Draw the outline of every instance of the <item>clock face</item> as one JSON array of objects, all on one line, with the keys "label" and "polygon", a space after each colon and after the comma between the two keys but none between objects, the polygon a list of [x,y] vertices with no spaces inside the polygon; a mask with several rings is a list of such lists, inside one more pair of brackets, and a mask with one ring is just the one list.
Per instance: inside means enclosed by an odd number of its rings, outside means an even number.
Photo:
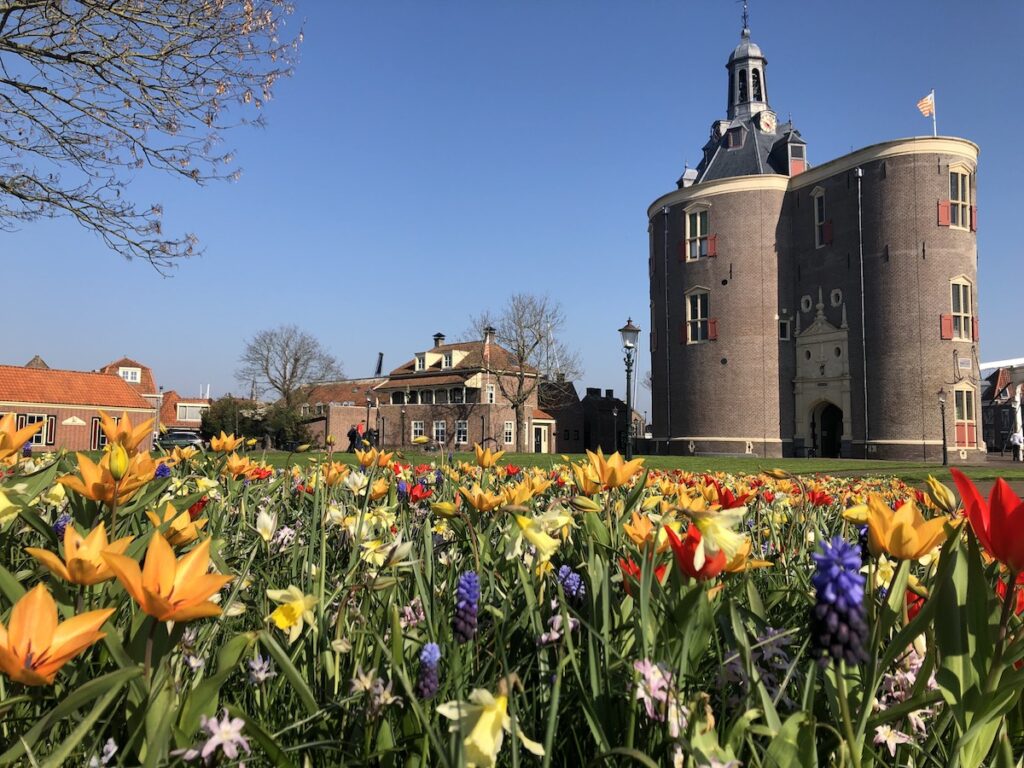
[{"label": "clock face", "polygon": [[759,116],[759,126],[762,131],[766,133],[774,133],[776,128],[776,117],[771,111],[762,111]]}]

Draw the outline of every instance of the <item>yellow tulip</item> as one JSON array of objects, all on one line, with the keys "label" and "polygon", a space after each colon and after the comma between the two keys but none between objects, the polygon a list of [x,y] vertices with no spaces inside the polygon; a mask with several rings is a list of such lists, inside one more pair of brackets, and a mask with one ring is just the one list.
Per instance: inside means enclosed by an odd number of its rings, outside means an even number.
[{"label": "yellow tulip", "polygon": [[200,531],[209,521],[205,518],[193,521],[187,511],[178,512],[171,503],[167,503],[164,510],[162,517],[155,512],[147,510],[146,514],[155,527],[159,527],[165,523],[169,523],[163,533],[164,538],[173,546],[184,546],[197,539]]},{"label": "yellow tulip", "polygon": [[632,514],[632,519],[630,523],[624,523],[623,528],[629,538],[640,548],[642,548],[653,539],[654,526],[649,518],[634,511]]},{"label": "yellow tulip", "polygon": [[129,457],[136,455],[139,451],[139,446],[151,433],[154,420],[150,419],[134,427],[127,412],[123,412],[120,420],[116,421],[103,411],[99,411],[100,417],[100,426],[105,435],[108,444],[112,447],[116,445],[122,447]]},{"label": "yellow tulip", "polygon": [[626,462],[617,451],[606,458],[599,447],[596,454],[588,450],[587,454],[590,461],[590,465],[604,486],[608,488],[616,488],[625,484],[635,475],[642,471],[644,459],[639,458]]},{"label": "yellow tulip", "polygon": [[460,492],[467,503],[480,512],[485,512],[493,510],[504,503],[504,497],[484,491],[478,484],[474,484],[471,490],[461,486]]},{"label": "yellow tulip", "polygon": [[574,464],[572,468],[575,480],[580,493],[586,496],[591,496],[601,492],[601,479],[599,474],[595,471],[591,465]]},{"label": "yellow tulip", "polygon": [[244,438],[238,437],[234,435],[226,435],[222,429],[219,436],[212,437],[210,444],[211,450],[220,453],[226,453],[234,451],[243,443]]},{"label": "yellow tulip", "polygon": [[113,608],[91,611],[74,617],[59,624],[56,604],[44,585],[40,584],[20,598],[12,610],[7,628],[0,622],[0,668],[11,680],[30,686],[51,685],[58,671],[69,661],[105,636],[99,629],[114,612]]},{"label": "yellow tulip", "polygon": [[45,421],[40,421],[17,430],[14,412],[5,414],[0,420],[0,461],[13,456],[15,460],[20,453],[24,444],[30,440],[33,436],[45,426]]},{"label": "yellow tulip", "polygon": [[437,502],[432,504],[431,505],[431,510],[437,515],[444,518],[453,518],[457,516],[456,506],[451,502]]},{"label": "yellow tulip", "polygon": [[130,536],[108,543],[105,524],[101,523],[83,538],[73,524],[67,524],[64,533],[64,560],[48,550],[36,548],[26,548],[26,552],[40,562],[53,573],[67,582],[82,585],[93,585],[114,578],[113,574],[102,557],[104,551],[122,555],[134,537]]},{"label": "yellow tulip", "polygon": [[869,514],[869,507],[865,504],[858,504],[848,508],[843,511],[842,516],[847,521],[857,524],[862,525],[867,523]]},{"label": "yellow tulip", "polygon": [[129,466],[129,457],[127,452],[121,444],[117,443],[113,443],[110,448],[109,453],[109,467],[111,475],[115,481],[121,481],[127,473]]},{"label": "yellow tulip", "polygon": [[246,457],[241,457],[236,453],[232,453],[227,459],[224,466],[224,472],[229,475],[237,479],[248,474],[251,470],[253,466],[251,461]]},{"label": "yellow tulip", "polygon": [[386,478],[379,478],[371,485],[370,492],[370,500],[377,500],[389,494],[390,484]]},{"label": "yellow tulip", "polygon": [[121,584],[144,612],[160,621],[185,622],[200,618],[218,616],[221,612],[220,607],[208,599],[235,577],[208,573],[210,538],[204,541],[177,560],[169,543],[161,536],[153,535],[148,546],[144,565],[141,569],[136,561],[124,555],[104,553],[103,557]]},{"label": "yellow tulip", "polygon": [[734,557],[728,560],[723,570],[730,573],[737,573],[758,568],[772,567],[773,563],[769,561],[750,558],[751,548],[751,542],[748,537],[739,547]]},{"label": "yellow tulip", "polygon": [[870,494],[868,504],[868,541],[871,552],[876,556],[885,553],[898,559],[916,560],[930,552],[946,538],[945,525],[948,521],[948,517],[939,517],[925,521],[913,499],[908,500],[894,512],[878,494]]},{"label": "yellow tulip", "polygon": [[490,448],[484,449],[478,444],[474,444],[474,449],[478,466],[482,468],[489,468],[494,467],[506,451],[492,451]]},{"label": "yellow tulip", "polygon": [[942,512],[949,514],[955,513],[959,506],[956,498],[951,489],[929,474],[927,481],[927,497],[935,508]]}]

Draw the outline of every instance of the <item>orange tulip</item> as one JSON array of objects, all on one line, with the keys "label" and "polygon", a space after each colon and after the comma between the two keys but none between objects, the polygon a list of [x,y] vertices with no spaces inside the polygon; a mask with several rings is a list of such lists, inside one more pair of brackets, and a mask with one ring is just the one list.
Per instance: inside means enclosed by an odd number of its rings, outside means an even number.
[{"label": "orange tulip", "polygon": [[623,524],[623,529],[629,537],[638,547],[642,548],[649,542],[653,540],[654,531],[654,527],[649,517],[641,515],[633,510],[631,522]]},{"label": "orange tulip", "polygon": [[183,546],[197,539],[200,531],[209,521],[205,518],[193,521],[189,513],[185,511],[179,513],[173,505],[168,502],[164,510],[162,517],[155,512],[147,510],[146,514],[155,527],[159,527],[165,523],[169,523],[163,533],[164,538],[173,546]]},{"label": "orange tulip", "polygon": [[186,622],[200,618],[216,616],[221,613],[220,607],[207,599],[235,577],[208,573],[210,539],[203,541],[178,560],[170,545],[162,536],[153,535],[150,540],[143,567],[127,556],[104,552],[103,557],[119,581],[144,612],[160,621]]},{"label": "orange tulip", "polygon": [[644,460],[639,458],[626,462],[617,451],[606,458],[599,447],[596,454],[588,450],[587,454],[590,461],[590,466],[603,485],[609,489],[619,487],[627,483],[635,475],[642,471]]},{"label": "orange tulip", "polygon": [[387,467],[393,456],[393,452],[387,453],[382,451],[378,452],[376,448],[371,448],[366,451],[355,449],[355,455],[361,466],[365,468],[376,466],[380,468]]},{"label": "orange tulip", "polygon": [[63,665],[105,636],[99,629],[114,612],[114,608],[91,611],[74,617],[59,624],[56,604],[44,585],[40,584],[19,599],[11,613],[8,628],[0,622],[0,669],[12,680],[30,686],[50,685]]},{"label": "orange tulip", "polygon": [[237,453],[233,453],[227,458],[224,469],[225,473],[236,478],[247,475],[252,468],[252,463],[247,457],[239,457]]},{"label": "orange tulip", "polygon": [[12,456],[17,457],[25,443],[30,439],[45,425],[45,421],[38,422],[16,430],[15,413],[8,413],[0,419],[0,462]]},{"label": "orange tulip", "polygon": [[49,551],[37,548],[26,548],[26,552],[39,561],[55,575],[70,583],[82,585],[94,585],[113,578],[113,573],[102,558],[102,552],[123,553],[134,538],[130,536],[108,543],[105,524],[101,523],[83,538],[74,525],[69,524],[65,527],[64,538],[64,559]]},{"label": "orange tulip", "polygon": [[597,494],[601,489],[601,478],[595,471],[591,465],[573,464],[572,468],[576,483],[578,488],[581,493],[587,496],[591,496]]},{"label": "orange tulip", "polygon": [[474,447],[477,463],[481,468],[489,468],[494,467],[506,451],[492,451],[490,448],[484,449],[478,444],[474,444]]},{"label": "orange tulip", "polygon": [[244,442],[244,438],[238,437],[234,435],[226,435],[222,429],[219,436],[215,436],[211,438],[210,445],[212,451],[220,453],[226,453],[234,451]]},{"label": "orange tulip", "polygon": [[139,452],[139,446],[142,442],[152,432],[153,419],[149,419],[135,427],[127,413],[123,412],[120,420],[115,422],[113,418],[101,410],[100,415],[100,425],[106,437],[107,444],[112,446],[116,444],[120,444],[131,457]]},{"label": "orange tulip", "polygon": [[79,471],[81,478],[70,475],[58,478],[57,482],[89,499],[103,502],[109,505],[113,503],[116,489],[116,504],[120,505],[130,500],[140,489],[153,479],[157,464],[146,453],[139,453],[131,458],[126,472],[120,481],[115,480],[109,466],[110,453],[105,454],[97,465],[84,454],[78,452],[77,457]]},{"label": "orange tulip", "polygon": [[460,488],[460,491],[466,502],[479,512],[486,512],[494,509],[503,504],[504,500],[503,496],[490,493],[483,490],[478,484],[474,484],[472,489]]},{"label": "orange tulip", "polygon": [[351,468],[347,464],[340,462],[329,462],[322,466],[324,481],[328,487],[333,487],[341,483],[350,472]]}]

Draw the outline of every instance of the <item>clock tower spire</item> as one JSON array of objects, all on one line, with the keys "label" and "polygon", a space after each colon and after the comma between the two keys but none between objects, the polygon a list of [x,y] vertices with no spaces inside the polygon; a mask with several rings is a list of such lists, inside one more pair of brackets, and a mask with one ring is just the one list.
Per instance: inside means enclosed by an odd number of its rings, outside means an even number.
[{"label": "clock tower spire", "polygon": [[727,117],[731,120],[737,118],[749,118],[762,111],[769,109],[767,95],[766,69],[767,61],[759,46],[750,39],[748,2],[743,2],[743,24],[740,43],[731,54],[726,65],[728,71],[729,89],[727,105]]}]

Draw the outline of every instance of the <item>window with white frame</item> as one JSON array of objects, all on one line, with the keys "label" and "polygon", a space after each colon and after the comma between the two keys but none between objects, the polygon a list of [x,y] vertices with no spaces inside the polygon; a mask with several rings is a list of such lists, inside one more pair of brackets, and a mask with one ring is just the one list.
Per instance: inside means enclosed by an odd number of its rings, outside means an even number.
[{"label": "window with white frame", "polygon": [[791,324],[789,320],[779,320],[779,340],[783,341],[787,341],[791,339]]},{"label": "window with white frame", "polygon": [[446,429],[446,422],[442,420],[437,420],[433,422],[433,439],[436,443],[441,444],[445,443],[447,438]]},{"label": "window with white frame", "polygon": [[708,256],[708,210],[695,210],[687,213],[686,241],[687,245],[687,259],[694,260]]},{"label": "window with white frame", "polygon": [[975,394],[972,387],[965,385],[954,390],[955,439],[957,447],[974,447],[976,442],[975,405]]},{"label": "window with white frame", "polygon": [[950,226],[967,230],[970,226],[970,175],[963,167],[950,169]]},{"label": "window with white frame", "polygon": [[323,403],[317,403],[315,407],[315,413],[318,417],[324,415],[325,407]]},{"label": "window with white frame", "polygon": [[951,303],[953,326],[953,338],[961,340],[971,340],[973,336],[972,324],[973,316],[972,285],[966,280],[961,278],[954,280],[951,284]]},{"label": "window with white frame", "polygon": [[457,420],[455,423],[455,444],[468,444],[468,420]]},{"label": "window with white frame", "polygon": [[411,422],[411,436],[413,439],[424,436],[424,421],[421,420],[417,421],[415,420]]},{"label": "window with white frame", "polygon": [[696,290],[686,295],[687,335],[687,343],[697,343],[709,340],[709,292],[704,290]]},{"label": "window with white frame", "polygon": [[420,371],[425,369],[425,354],[417,354],[415,360],[415,370]]},{"label": "window with white frame", "polygon": [[42,422],[44,427],[34,434],[30,440],[32,445],[46,445],[46,424],[47,416],[44,414],[26,414],[25,426],[30,426]]},{"label": "window with white frame", "polygon": [[504,442],[506,445],[510,445],[514,443],[514,421],[504,421]]},{"label": "window with white frame", "polygon": [[442,357],[442,368],[453,368],[453,353],[450,351],[444,353]]},{"label": "window with white frame", "polygon": [[204,411],[208,410],[209,406],[204,404],[195,404],[177,403],[177,419],[180,421],[200,422]]},{"label": "window with white frame", "polygon": [[141,370],[136,367],[119,367],[118,374],[121,378],[130,383],[139,383],[141,378]]},{"label": "window with white frame", "polygon": [[814,220],[815,248],[823,248],[826,243],[825,231],[826,221],[824,190],[819,187],[812,192],[812,200]]},{"label": "window with white frame", "polygon": [[496,401],[496,392],[494,384],[487,384],[486,390],[487,404],[494,404]]}]

